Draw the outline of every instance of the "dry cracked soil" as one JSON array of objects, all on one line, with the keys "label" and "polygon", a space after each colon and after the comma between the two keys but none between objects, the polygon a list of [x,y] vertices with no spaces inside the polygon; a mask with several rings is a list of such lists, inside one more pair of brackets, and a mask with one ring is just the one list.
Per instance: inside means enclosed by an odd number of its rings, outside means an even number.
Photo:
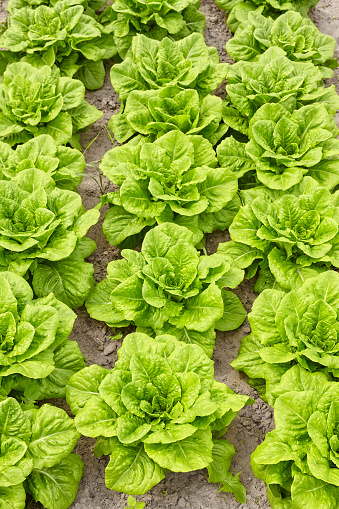
[{"label": "dry cracked soil", "polygon": [[[136,498],[146,503],[145,509],[238,509],[270,509],[264,483],[254,477],[250,465],[250,455],[263,440],[266,433],[274,428],[273,411],[246,382],[246,378],[229,366],[230,362],[236,358],[241,339],[251,331],[247,319],[238,330],[227,333],[218,332],[213,358],[215,365],[215,376],[218,381],[225,383],[237,393],[249,395],[256,403],[242,410],[229,427],[226,437],[237,449],[230,468],[234,472],[240,472],[240,478],[247,490],[247,503],[239,504],[231,493],[218,493],[218,485],[208,483],[205,471],[167,474],[165,479],[146,494]],[[86,209],[91,208],[100,201],[97,167],[105,152],[114,147],[105,127],[113,114],[118,112],[120,104],[109,80],[110,62],[106,62],[106,77],[104,85],[100,90],[86,92],[86,99],[104,113],[102,119],[93,124],[87,132],[82,135],[81,143],[85,149],[93,139],[97,137],[86,152],[86,162],[93,164],[86,167],[86,175],[78,189]],[[85,463],[84,472],[77,496],[70,509],[124,509],[127,505],[127,495],[109,490],[105,485],[105,469],[109,457],[95,458],[93,454],[94,439],[83,437],[79,440],[76,451]],[[106,325],[90,318],[83,306],[77,310],[77,318],[71,339],[77,341],[88,365],[96,363],[106,368],[113,368],[121,342],[110,339],[112,332]],[[205,38],[207,45],[216,47],[222,62],[232,62],[225,50],[225,45],[231,35],[224,21],[224,13],[218,8],[213,0],[201,0],[201,10],[206,16]],[[107,263],[121,257],[119,249],[110,245],[102,233],[102,222],[106,211],[103,207],[100,222],[89,230],[89,236],[97,243],[97,249],[88,260],[94,264],[96,283],[105,278]],[[320,0],[316,8],[311,10],[310,17],[321,31],[336,38],[338,44],[335,57],[339,57],[339,0]],[[249,313],[256,296],[253,290],[253,280],[245,281],[235,291]],[[228,239],[228,232],[216,232],[208,236],[206,248],[209,254],[215,252],[218,244]],[[112,191],[114,187],[104,176],[103,181],[104,192]],[[41,505],[28,500],[27,509],[42,509]],[[6,2],[0,0],[1,19],[5,17]],[[65,402],[56,400],[52,402],[70,412]],[[215,93],[225,98],[225,83]],[[338,71],[330,82],[335,83],[339,94]],[[121,331],[126,335],[134,329]]]}]

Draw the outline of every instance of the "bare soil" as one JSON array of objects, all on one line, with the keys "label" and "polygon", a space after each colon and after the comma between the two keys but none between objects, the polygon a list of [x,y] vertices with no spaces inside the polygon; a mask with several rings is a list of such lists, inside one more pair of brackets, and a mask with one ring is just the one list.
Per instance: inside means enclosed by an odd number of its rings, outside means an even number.
[{"label": "bare soil", "polygon": [[[263,440],[266,433],[274,428],[273,411],[246,382],[246,378],[230,367],[230,362],[236,358],[241,338],[251,332],[247,319],[238,330],[227,333],[218,332],[213,358],[215,365],[215,376],[218,381],[225,383],[237,393],[250,395],[256,403],[242,410],[230,426],[226,436],[238,451],[232,461],[232,472],[241,472],[240,478],[247,490],[247,503],[242,505],[237,502],[232,494],[218,493],[218,486],[208,483],[206,473],[202,471],[170,474],[147,494],[136,498],[146,502],[146,509],[175,509],[183,508],[206,509],[235,509],[241,507],[245,509],[270,509],[264,483],[254,477],[250,465],[250,455]],[[76,448],[85,463],[84,473],[75,502],[71,505],[71,509],[122,509],[126,507],[127,495],[108,490],[105,485],[105,470],[109,457],[98,459],[93,456],[94,439],[81,437]],[[83,307],[76,311],[78,316],[70,339],[77,341],[89,365],[95,363],[112,369],[117,358],[116,353],[122,342],[111,340],[112,331],[104,324],[91,319]],[[119,110],[118,96],[114,93],[109,77],[111,63],[107,63],[105,84],[100,90],[86,92],[87,100],[104,113],[102,119],[97,122],[82,136],[81,142],[84,149],[97,136],[97,138],[86,152],[87,163],[99,164],[104,154],[113,147],[105,127],[111,116]],[[225,44],[231,36],[224,21],[224,13],[216,7],[214,0],[202,0],[201,9],[207,20],[205,38],[207,45],[217,47],[222,62],[232,62],[225,50]],[[89,259],[94,265],[96,283],[106,277],[106,265],[112,260],[120,258],[120,250],[108,243],[102,231],[102,220],[107,209],[103,208],[101,222],[90,229],[89,236],[97,243],[97,249]],[[318,6],[311,11],[311,18],[322,32],[334,36],[339,43],[339,0],[320,0]],[[78,189],[86,209],[91,208],[100,201],[99,185],[92,177],[98,180],[98,171],[92,166],[87,166],[86,175]],[[253,280],[242,282],[236,292],[248,313],[256,296],[252,289]],[[209,253],[215,252],[219,243],[227,240],[227,233],[217,232],[208,236],[207,249]],[[103,177],[104,192],[113,191],[113,185]],[[0,18],[5,18],[5,2],[0,0]],[[224,83],[216,93],[222,97],[226,96]],[[31,509],[41,509],[41,504],[27,504]],[[336,84],[339,93],[337,72],[335,78],[328,81]],[[55,400],[55,404],[68,408],[64,402]]]}]

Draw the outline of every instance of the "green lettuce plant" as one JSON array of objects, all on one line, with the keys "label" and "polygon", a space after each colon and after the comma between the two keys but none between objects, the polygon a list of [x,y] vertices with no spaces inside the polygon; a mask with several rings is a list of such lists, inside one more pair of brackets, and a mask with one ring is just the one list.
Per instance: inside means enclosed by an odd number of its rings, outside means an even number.
[{"label": "green lettuce plant", "polygon": [[201,98],[209,94],[219,86],[226,77],[229,64],[219,62],[219,55],[215,47],[206,47],[203,35],[194,33],[176,42],[166,37],[160,41],[152,39],[140,34],[133,37],[130,48],[123,62],[112,66],[110,74],[113,87],[121,101],[126,101],[131,91],[156,90],[168,86],[178,85],[181,89],[190,88],[197,90]]},{"label": "green lettuce plant", "polygon": [[326,107],[330,116],[333,117],[339,107],[339,98],[333,85],[327,88],[323,86],[322,74],[319,69],[310,62],[292,61],[286,56],[286,52],[278,47],[271,47],[258,57],[255,62],[241,61],[229,67],[226,86],[228,106],[223,107],[223,119],[226,124],[248,136],[249,122],[260,107],[268,103],[280,103],[292,112],[297,109],[308,104],[321,103]]},{"label": "green lettuce plant", "polygon": [[266,258],[270,270],[274,277],[273,285],[278,283],[283,290],[289,291],[302,285],[304,280],[315,275],[331,265],[339,268],[338,247],[338,226],[339,222],[338,191],[332,194],[310,177],[305,177],[299,184],[290,189],[288,194],[269,190],[264,188],[258,188],[242,193],[244,204],[233,221],[229,229],[232,241],[220,244],[217,251],[225,254],[233,259],[235,266],[243,269],[249,267],[251,277],[255,274],[260,260]]},{"label": "green lettuce plant", "polygon": [[[96,456],[111,455],[106,471],[106,484],[109,489],[135,495],[144,494],[164,478],[167,471],[186,472],[207,467],[210,482],[219,482],[229,476],[230,461],[235,452],[233,446],[226,440],[219,439],[226,431],[227,427],[242,407],[253,402],[250,398],[236,394],[225,385],[214,380],[213,363],[198,345],[184,344],[168,334],[152,338],[144,334],[134,333],[127,336],[118,352],[119,359],[111,371],[95,365],[84,369],[70,379],[67,389],[67,400],[74,414],[76,427],[84,436],[98,437],[94,452]],[[231,478],[239,485],[239,480]]]},{"label": "green lettuce plant", "polygon": [[[59,0],[8,0],[6,10],[11,13],[14,13],[14,11],[27,7],[34,9],[38,8],[41,5],[45,5],[49,7],[53,7],[57,4]],[[107,2],[106,0],[72,0],[72,5],[83,5],[85,14],[95,15],[95,11],[105,6]]]},{"label": "green lettuce plant", "polygon": [[229,226],[241,204],[237,194],[237,179],[231,170],[217,167],[217,160],[212,145],[201,136],[187,136],[179,131],[171,131],[152,143],[142,137],[136,138],[124,146],[115,148],[106,153],[100,165],[103,174],[121,189],[105,196],[103,200],[112,205],[105,217],[103,228],[108,241],[113,245],[118,245],[124,242],[123,247],[134,247],[139,244],[148,229],[154,225],[166,221],[172,221],[185,226],[194,232],[195,244],[202,240],[204,233],[219,229],[223,230]]},{"label": "green lettuce plant", "polygon": [[76,496],[83,469],[83,464],[79,456],[72,452],[80,435],[76,429],[74,422],[62,409],[46,404],[39,408],[23,409],[15,399],[8,398],[0,403],[0,437],[1,441],[0,488],[0,503],[3,508],[25,509],[26,505],[26,492],[31,494],[36,502],[40,502],[47,509],[67,509],[72,503]]},{"label": "green lettuce plant", "polygon": [[123,143],[137,133],[147,136],[149,143],[170,131],[177,130],[189,135],[201,135],[215,145],[228,129],[227,125],[221,124],[222,112],[222,98],[207,94],[201,101],[197,91],[193,89],[186,89],[182,90],[177,86],[169,86],[159,90],[131,91],[121,112],[112,116],[108,125],[119,143]]},{"label": "green lettuce plant", "polygon": [[281,0],[216,0],[217,5],[219,7],[227,12],[227,25],[231,32],[236,33],[240,26],[240,30],[247,26],[249,13],[253,12],[261,14],[266,18],[271,18],[275,20],[278,17],[283,13],[296,11],[304,17],[306,17],[310,8],[315,6],[319,0],[293,0],[289,1]]},{"label": "green lettuce plant", "polygon": [[339,436],[338,431],[339,417],[339,384],[328,380],[325,373],[311,373],[298,366],[294,366],[282,378],[275,391],[277,397],[274,408],[275,429],[267,434],[263,443],[259,445],[252,455],[251,464],[254,474],[267,484],[269,502],[273,508],[287,507],[302,509],[315,509],[321,507],[328,509],[335,509],[339,502],[339,461],[338,452]]},{"label": "green lettuce plant", "polygon": [[246,313],[239,299],[231,292],[223,290],[223,287],[235,288],[243,279],[244,271],[232,267],[226,256],[215,254],[208,256],[200,256],[193,243],[193,233],[186,228],[172,223],[164,223],[147,232],[140,252],[127,249],[122,251],[123,259],[110,262],[107,268],[108,277],[96,286],[86,301],[86,307],[91,317],[103,321],[113,327],[133,324],[143,328],[148,327],[154,330],[165,330],[187,342],[200,343],[211,356],[213,350],[215,334],[213,330],[231,330],[240,326],[246,317]]},{"label": "green lettuce plant", "polygon": [[234,368],[243,371],[254,381],[254,385],[261,384],[266,399],[272,404],[272,394],[283,373],[287,371],[293,364],[298,364],[312,373],[316,371],[329,372],[335,377],[339,377],[339,273],[329,270],[312,279],[307,279],[299,289],[286,293],[278,290],[270,289],[264,290],[255,301],[251,312],[248,317],[253,333],[242,340],[238,358],[231,363]]},{"label": "green lettuce plant", "polygon": [[84,262],[84,258],[90,255],[96,246],[92,240],[84,237],[88,230],[98,220],[99,212],[96,208],[85,212],[80,196],[75,192],[58,189],[53,179],[43,171],[36,169],[28,169],[22,171],[10,181],[0,181],[0,269],[14,272],[22,276],[31,274],[34,292],[39,297],[44,297],[53,292],[57,298],[73,309],[82,305],[93,283],[93,266]]},{"label": "green lettuce plant", "polygon": [[339,142],[337,138],[339,131],[333,119],[323,104],[310,104],[290,113],[282,104],[265,104],[255,113],[250,121],[248,131],[250,140],[247,144],[239,141],[232,137],[227,138],[218,145],[217,152],[220,165],[233,171],[238,178],[244,177],[239,182],[240,187],[246,187],[260,183],[271,189],[286,191],[300,182],[305,175],[311,176],[323,186],[332,191],[339,183],[339,167],[338,163],[339,149]]},{"label": "green lettuce plant", "polygon": [[321,33],[315,25],[308,18],[304,18],[297,12],[289,11],[280,16],[275,20],[266,17],[257,12],[249,12],[248,19],[243,28],[239,27],[234,37],[227,42],[226,47],[228,54],[236,61],[244,60],[249,61],[256,61],[259,55],[266,51],[270,46],[278,46],[286,52],[289,59],[297,61],[310,61],[315,65],[320,67],[323,77],[330,78],[333,76],[332,68],[336,68],[338,64],[337,60],[333,58],[335,47],[335,39],[330,36]]},{"label": "green lettuce plant", "polygon": [[27,6],[15,11],[8,17],[6,29],[0,39],[0,46],[8,51],[1,51],[0,68],[3,73],[7,63],[21,60],[40,67],[45,64],[51,66],[55,64],[59,67],[62,76],[73,77],[80,79],[88,89],[98,89],[103,85],[105,74],[103,59],[109,59],[117,53],[112,34],[104,34],[102,25],[91,16],[84,14],[84,6],[69,0],[63,0],[52,6],[40,5],[35,9]]},{"label": "green lettuce plant", "polygon": [[39,69],[25,62],[9,64],[0,81],[0,141],[13,145],[24,143],[30,139],[43,134],[49,134],[59,146],[69,143],[81,149],[76,133],[87,128],[102,116],[101,112],[84,100],[85,88],[81,82],[67,77],[60,77],[58,69],[52,70],[48,65]]},{"label": "green lettuce plant", "polygon": [[320,0],[292,0],[288,1],[284,0],[216,0],[217,6],[226,11],[231,11],[236,8],[245,4],[246,9],[260,9],[265,17],[286,11],[298,11],[304,16],[306,16],[310,8],[315,6]]},{"label": "green lettuce plant", "polygon": [[0,272],[0,327],[1,331],[0,352],[0,396],[3,400],[12,390],[31,400],[38,400],[59,397],[65,397],[65,387],[68,380],[73,373],[85,367],[84,359],[76,342],[68,340],[76,317],[75,313],[67,306],[55,298],[52,293],[43,298],[33,300],[33,292],[29,284],[20,276],[12,272]]},{"label": "green lettuce plant", "polygon": [[199,11],[200,4],[200,0],[158,0],[155,2],[146,2],[142,0],[114,0],[112,5],[107,7],[98,20],[104,25],[104,32],[108,34],[114,33],[114,41],[118,51],[119,56],[123,59],[127,56],[131,46],[133,37],[138,34],[145,34],[149,39],[161,40],[168,37],[174,40],[178,40],[186,37],[193,33],[198,33],[203,34],[206,23],[205,17],[203,13]]},{"label": "green lettuce plant", "polygon": [[0,165],[0,176],[1,180],[10,180],[19,175],[21,171],[28,169],[37,169],[42,171],[53,178],[57,187],[74,191],[81,182],[83,173],[85,168],[85,159],[79,150],[57,145],[53,138],[48,135],[40,135],[21,145],[17,145],[16,149],[12,149],[9,144],[0,142],[0,150],[1,154]]}]

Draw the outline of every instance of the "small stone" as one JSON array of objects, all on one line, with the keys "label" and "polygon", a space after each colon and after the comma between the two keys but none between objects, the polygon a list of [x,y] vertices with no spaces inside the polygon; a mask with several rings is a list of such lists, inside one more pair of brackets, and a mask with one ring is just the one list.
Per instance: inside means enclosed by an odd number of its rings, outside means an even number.
[{"label": "small stone", "polygon": [[103,351],[104,349],[103,345],[99,345],[98,348],[99,351]]},{"label": "small stone", "polygon": [[211,16],[210,19],[211,23],[216,23],[218,19],[216,16]]},{"label": "small stone", "polygon": [[104,349],[104,355],[109,355],[115,350],[115,346],[117,346],[113,343],[111,343],[107,345]]}]

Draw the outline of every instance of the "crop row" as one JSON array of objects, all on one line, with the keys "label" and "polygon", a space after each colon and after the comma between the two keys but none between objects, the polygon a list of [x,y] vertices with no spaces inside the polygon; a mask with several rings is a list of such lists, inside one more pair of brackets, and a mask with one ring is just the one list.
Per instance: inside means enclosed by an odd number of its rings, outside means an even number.
[{"label": "crop row", "polygon": [[[163,479],[167,471],[186,472],[207,467],[210,482],[220,483],[220,491],[233,492],[239,502],[246,502],[245,488],[229,470],[234,448],[223,436],[239,409],[253,401],[215,380],[212,360],[216,332],[239,328],[247,314],[232,289],[258,273],[255,289],[259,294],[249,318],[253,333],[244,339],[233,367],[247,373],[251,383],[275,410],[276,427],[252,455],[253,472],[267,483],[271,508],[336,508],[339,495],[336,379],[337,375],[339,276],[330,266],[339,267],[339,190],[339,131],[334,120],[339,101],[334,85],[326,88],[323,79],[333,76],[335,40],[320,33],[306,15],[316,1],[218,1],[218,5],[229,12],[227,22],[235,36],[225,46],[237,64],[220,64],[217,49],[206,46],[202,33],[206,24],[197,1],[185,0],[150,2],[118,0],[99,14],[103,1],[36,2],[8,0],[8,16],[1,36],[0,129],[0,240],[1,332],[0,351],[1,413],[0,498],[5,507],[25,508],[26,491],[48,509],[67,509],[74,499],[82,473],[82,461],[72,452],[80,434],[97,438],[95,456],[110,455],[105,482],[110,489],[140,496]],[[76,190],[85,168],[79,135],[103,114],[84,100],[85,87],[93,90],[104,84],[103,60],[114,57],[110,80],[121,101],[121,111],[110,119],[109,127],[120,145],[107,152],[100,165],[101,172],[119,189],[104,195],[96,208],[86,211]],[[133,325],[137,331],[125,337],[113,370],[86,365],[77,344],[69,340],[77,308],[85,302],[90,316],[118,329]],[[102,227],[110,244],[121,247],[122,258],[107,265],[107,278],[94,286],[92,265],[85,261],[97,246],[85,234],[97,221],[103,204],[110,205]],[[209,256],[205,248],[206,233],[229,228],[231,238]],[[46,404],[37,409],[35,401],[64,396],[76,418],[72,421],[63,410]],[[211,94],[227,77],[226,100]]]},{"label": "crop row", "polygon": [[[267,434],[264,441],[252,454],[251,463],[254,474],[266,483],[269,501],[273,509],[337,508],[339,499],[338,420],[339,386],[338,382],[339,274],[330,267],[339,267],[338,250],[338,206],[339,190],[338,129],[333,119],[339,102],[334,86],[324,87],[322,78],[331,78],[337,63],[333,58],[335,41],[320,33],[306,16],[308,8],[317,2],[292,2],[305,17],[290,11],[291,4],[272,0],[248,2],[218,0],[218,5],[229,11],[228,26],[236,34],[226,45],[229,54],[237,61],[228,75],[228,92],[230,104],[225,110],[224,121],[237,131],[237,135],[221,142],[217,149],[219,160],[238,175],[242,205],[229,228],[231,241],[223,245],[222,250],[232,258],[236,266],[248,270],[250,277],[260,270],[254,289],[260,293],[248,317],[253,332],[243,339],[237,359],[230,364],[249,375],[249,382],[274,409],[275,429]],[[239,133],[247,135],[248,141],[239,140]],[[280,14],[278,5],[287,12]]]}]

